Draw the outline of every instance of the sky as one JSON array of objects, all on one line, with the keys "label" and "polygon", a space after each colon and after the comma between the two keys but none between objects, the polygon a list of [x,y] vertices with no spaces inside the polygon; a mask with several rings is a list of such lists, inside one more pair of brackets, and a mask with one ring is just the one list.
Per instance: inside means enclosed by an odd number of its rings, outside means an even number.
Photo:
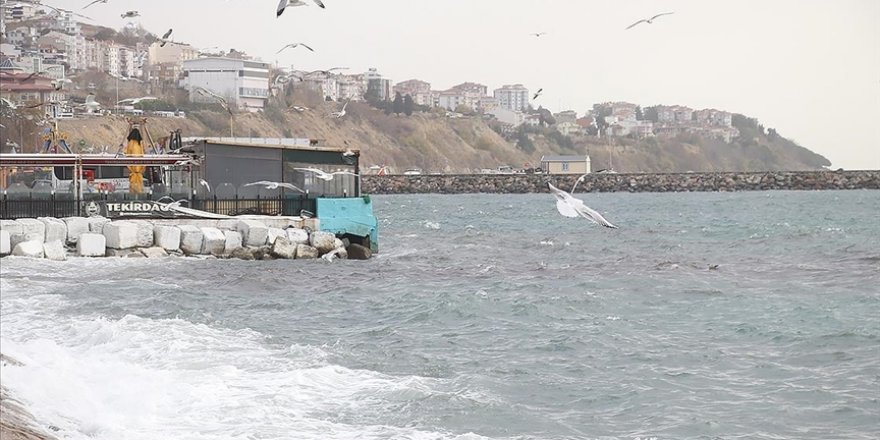
[{"label": "sky", "polygon": [[[157,35],[172,27],[174,40],[200,47],[234,48],[279,66],[311,69],[347,66],[352,74],[373,67],[395,82],[416,78],[430,82],[436,91],[467,81],[488,85],[490,91],[505,84],[521,83],[533,91],[543,87],[543,95],[533,103],[557,111],[570,109],[582,114],[598,102],[627,101],[646,106],[661,104],[725,110],[758,118],[763,125],[830,159],[833,169],[880,169],[880,0],[601,0],[324,0],[326,10],[313,5],[291,8],[276,19],[276,0],[113,0],[81,10],[90,0],[43,0],[48,4],[89,15],[98,24],[118,28],[127,23],[119,15],[129,9],[141,12],[138,22]],[[674,14],[625,30],[635,20],[671,10]],[[314,53],[300,48],[275,54],[285,43],[304,42],[315,49]],[[548,32],[539,38],[529,34]]]}]

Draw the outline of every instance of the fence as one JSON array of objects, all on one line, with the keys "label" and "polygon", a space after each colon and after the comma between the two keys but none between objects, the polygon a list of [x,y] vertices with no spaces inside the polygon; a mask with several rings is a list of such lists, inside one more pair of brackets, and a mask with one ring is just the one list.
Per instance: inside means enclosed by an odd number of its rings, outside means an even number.
[{"label": "fence", "polygon": [[[85,206],[93,202],[148,201],[152,199],[148,196],[136,196],[116,194],[94,194],[84,195],[84,200],[75,200],[68,194],[35,194],[2,195],[0,199],[0,219],[8,219],[50,217],[58,218],[90,215]],[[238,215],[274,215],[299,216],[305,211],[316,215],[316,200],[303,195],[296,198],[268,197],[220,199],[216,197],[200,199],[196,197],[189,199],[182,197],[178,199],[168,197],[154,201],[164,203],[183,200],[181,206],[213,213],[233,216]]]}]

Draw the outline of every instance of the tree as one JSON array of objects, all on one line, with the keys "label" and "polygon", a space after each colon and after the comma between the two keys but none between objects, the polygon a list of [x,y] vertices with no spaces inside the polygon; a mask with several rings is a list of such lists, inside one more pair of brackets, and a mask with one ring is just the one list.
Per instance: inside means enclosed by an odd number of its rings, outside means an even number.
[{"label": "tree", "polygon": [[386,100],[378,102],[378,106],[384,111],[384,114],[388,115],[392,114],[393,106],[392,102],[386,99]]},{"label": "tree", "polygon": [[398,115],[404,111],[403,100],[402,96],[398,91],[395,95],[395,98],[393,102],[393,106],[392,111],[397,115]]},{"label": "tree", "polygon": [[635,111],[636,113],[636,120],[640,121],[643,120],[644,120],[644,115],[642,110],[640,106],[637,106]]},{"label": "tree", "polygon": [[643,118],[646,120],[656,123],[659,121],[659,115],[657,109],[658,108],[651,106],[653,107],[648,107],[644,109]]},{"label": "tree", "polygon": [[404,113],[408,116],[411,116],[414,110],[414,103],[412,98],[410,94],[406,94],[403,100],[403,109]]}]

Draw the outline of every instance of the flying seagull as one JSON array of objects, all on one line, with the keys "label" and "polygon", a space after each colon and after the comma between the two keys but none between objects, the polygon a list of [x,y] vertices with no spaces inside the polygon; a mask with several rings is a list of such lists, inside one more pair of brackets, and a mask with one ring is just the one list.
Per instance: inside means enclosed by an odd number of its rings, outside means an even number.
[{"label": "flying seagull", "polygon": [[587,219],[602,226],[616,229],[617,227],[609,222],[596,211],[586,206],[583,201],[572,196],[571,194],[559,189],[548,182],[547,184],[551,192],[557,200],[557,209],[563,216],[571,218],[582,217]]},{"label": "flying seagull", "polygon": [[632,24],[624,30],[628,30],[643,22],[648,24],[652,24],[654,20],[661,16],[673,14],[675,12],[668,12],[664,13],[661,13],[647,19],[642,19]]},{"label": "flying seagull", "polygon": [[160,47],[163,47],[169,42],[168,39],[172,33],[173,32],[173,28],[167,31],[167,32],[158,40],[161,41]]},{"label": "flying seagull", "polygon": [[289,183],[284,182],[262,181],[258,181],[249,183],[242,186],[262,186],[267,189],[272,190],[280,188],[284,188],[300,192],[305,193],[305,191],[294,185]]},{"label": "flying seagull", "polygon": [[331,113],[331,116],[338,118],[336,119],[341,118],[346,115],[346,109],[347,105],[350,101],[349,99],[344,105],[341,111]]},{"label": "flying seagull", "polygon": [[121,14],[121,18],[131,18],[140,16],[140,13],[137,11],[131,10],[133,11],[128,11],[123,14]]},{"label": "flying seagull", "polygon": [[325,172],[322,170],[314,168],[292,168],[295,170],[314,173],[317,178],[327,181],[333,180],[336,175],[347,175],[358,176],[355,173],[347,171],[338,171],[330,173]]},{"label": "flying seagull", "polygon": [[208,182],[204,179],[200,179],[199,182],[199,184],[205,187],[207,191],[207,192],[211,192],[211,188]]},{"label": "flying seagull", "polygon": [[155,100],[159,99],[155,97],[145,96],[146,97],[131,98],[125,99],[118,102],[117,104],[130,103],[131,105],[135,105],[143,101],[151,100]]},{"label": "flying seagull", "polygon": [[[294,7],[297,6],[304,6],[305,2],[298,0],[281,0],[278,5],[276,13],[276,17],[280,17],[280,16],[288,6]],[[325,6],[321,0],[312,0],[315,4],[322,8],[325,8]]]},{"label": "flying seagull", "polygon": [[540,88],[539,89],[533,96],[532,100],[534,100],[541,96],[543,90],[544,89]]},{"label": "flying seagull", "polygon": [[547,34],[547,32],[538,32],[536,33],[531,33],[530,35],[537,37],[540,37]]},{"label": "flying seagull", "polygon": [[93,1],[82,8],[83,9],[85,9],[95,4],[100,3],[106,4],[110,0],[95,0]]},{"label": "flying seagull", "polygon": [[201,87],[194,87],[193,90],[202,95],[208,97],[212,98],[218,102],[230,115],[232,115],[232,111],[227,102],[225,98],[211,91]]},{"label": "flying seagull", "polygon": [[288,48],[295,48],[299,46],[301,46],[309,50],[310,51],[314,52],[314,49],[307,45],[303,43],[292,43],[286,45],[276,52],[276,54],[279,53]]}]

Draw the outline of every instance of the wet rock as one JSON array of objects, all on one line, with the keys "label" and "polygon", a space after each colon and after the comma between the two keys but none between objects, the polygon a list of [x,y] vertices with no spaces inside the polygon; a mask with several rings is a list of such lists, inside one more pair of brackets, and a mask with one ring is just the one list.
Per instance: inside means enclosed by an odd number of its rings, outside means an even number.
[{"label": "wet rock", "polygon": [[106,224],[111,222],[110,220],[103,217],[98,216],[94,217],[88,217],[87,219],[89,226],[89,231],[93,233],[103,233],[103,229]]},{"label": "wet rock", "polygon": [[187,255],[194,255],[199,254],[202,250],[204,237],[202,232],[198,227],[190,225],[183,225],[179,227],[181,234],[181,250]]},{"label": "wet rock", "polygon": [[309,234],[306,230],[299,228],[290,228],[286,230],[287,238],[291,243],[296,244],[309,244]]},{"label": "wet rock", "polygon": [[225,251],[226,237],[224,233],[217,228],[209,227],[202,227],[201,231],[203,235],[203,243],[201,253],[207,255],[214,255],[221,254]]},{"label": "wet rock", "polygon": [[231,252],[231,256],[238,259],[245,260],[255,260],[254,253],[250,249],[242,247],[238,247]]},{"label": "wet rock", "polygon": [[144,257],[137,249],[121,249],[107,248],[105,254],[106,257],[115,257],[120,258],[129,257],[135,254],[139,257]]},{"label": "wet rock", "polygon": [[285,230],[278,228],[269,227],[268,229],[267,240],[267,244],[271,246],[275,243],[275,240],[279,237],[286,237],[287,235]]},{"label": "wet rock", "polygon": [[236,249],[242,247],[242,237],[240,233],[236,231],[223,231],[225,239],[224,249],[224,253],[230,254]]},{"label": "wet rock", "polygon": [[65,223],[67,228],[67,232],[66,243],[70,245],[75,245],[82,234],[90,232],[89,223],[88,219],[83,217],[70,217],[62,219]]},{"label": "wet rock", "polygon": [[266,244],[268,239],[268,227],[261,222],[253,220],[242,220],[238,222],[236,229],[240,234],[241,232],[243,243],[247,246],[262,246]]},{"label": "wet rock", "polygon": [[155,245],[164,249],[167,251],[177,251],[180,249],[181,237],[181,231],[178,226],[160,225],[155,225],[153,231]]},{"label": "wet rock", "polygon": [[350,244],[347,248],[348,258],[356,260],[367,260],[372,257],[372,253],[371,249],[362,245],[354,243],[355,244]]},{"label": "wet rock", "polygon": [[333,233],[321,231],[316,231],[311,233],[310,238],[310,245],[318,250],[321,255],[331,251],[336,248],[336,238]]},{"label": "wet rock", "polygon": [[125,221],[105,223],[103,230],[103,234],[106,239],[107,248],[120,249],[128,249],[136,247],[138,242],[138,228],[136,224]]},{"label": "wet rock", "polygon": [[67,225],[61,220],[50,217],[42,217],[37,219],[43,223],[45,232],[44,242],[50,242],[57,241],[66,242],[67,238]]},{"label": "wet rock", "polygon": [[21,233],[17,234],[11,234],[11,245],[14,249],[18,243],[36,240],[36,241],[45,242],[45,225],[37,219],[20,219],[15,221],[21,226]]},{"label": "wet rock", "polygon": [[146,221],[142,220],[132,220],[130,222],[136,225],[137,231],[137,242],[136,247],[152,247],[154,244],[154,228],[152,224]]},{"label": "wet rock", "polygon": [[141,248],[140,251],[144,257],[149,258],[159,258],[168,257],[168,254],[164,248],[156,246],[158,247]]},{"label": "wet rock", "polygon": [[320,255],[318,249],[308,245],[303,244],[299,244],[296,248],[296,259],[317,259]]}]

